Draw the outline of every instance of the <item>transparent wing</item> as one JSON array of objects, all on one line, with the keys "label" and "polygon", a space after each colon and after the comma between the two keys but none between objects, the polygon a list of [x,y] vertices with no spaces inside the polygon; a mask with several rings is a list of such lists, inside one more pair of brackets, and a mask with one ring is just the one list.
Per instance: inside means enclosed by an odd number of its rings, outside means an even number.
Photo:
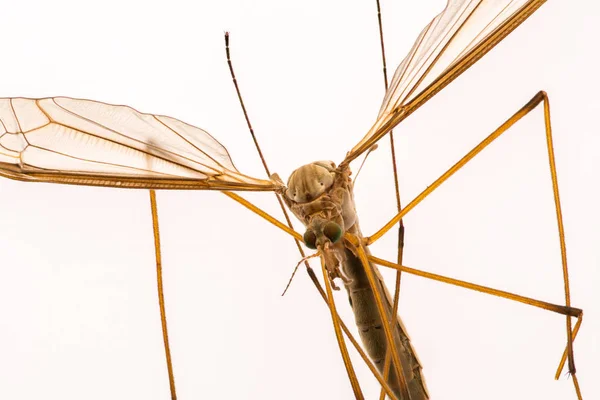
[{"label": "transparent wing", "polygon": [[398,67],[383,101],[377,120],[367,134],[348,154],[344,163],[350,162],[367,149],[410,114],[479,59],[543,4],[546,0],[449,0],[445,9],[426,26],[417,39],[411,50]]},{"label": "transparent wing", "polygon": [[170,117],[141,113],[129,107],[79,99],[57,97],[39,99],[17,98],[0,98],[0,175],[17,180],[126,188],[244,190],[267,191],[276,189],[279,185],[270,181],[257,179],[238,173],[225,147],[204,130]]}]

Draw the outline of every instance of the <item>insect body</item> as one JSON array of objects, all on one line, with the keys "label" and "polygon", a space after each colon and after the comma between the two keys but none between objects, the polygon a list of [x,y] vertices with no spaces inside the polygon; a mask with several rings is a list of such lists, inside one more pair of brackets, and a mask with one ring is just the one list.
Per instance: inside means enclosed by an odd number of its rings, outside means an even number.
[{"label": "insect body", "polygon": [[[387,320],[395,320],[393,332],[394,341],[402,366],[402,372],[412,400],[428,399],[428,395],[418,358],[399,316],[392,315],[392,299],[376,266],[370,265],[377,277],[376,286],[371,287],[363,265],[353,245],[341,237],[345,232],[363,241],[354,204],[353,185],[351,180],[349,167],[335,168],[334,162],[316,162],[304,166],[294,171],[290,177],[284,199],[289,208],[305,225],[307,229],[304,237],[309,247],[318,248],[322,253],[331,279],[339,277],[344,283],[363,345],[379,371],[383,374],[386,352],[389,348],[383,327],[384,321],[377,308],[374,291],[383,299]],[[393,369],[388,382],[398,398],[402,399],[399,380]]]}]

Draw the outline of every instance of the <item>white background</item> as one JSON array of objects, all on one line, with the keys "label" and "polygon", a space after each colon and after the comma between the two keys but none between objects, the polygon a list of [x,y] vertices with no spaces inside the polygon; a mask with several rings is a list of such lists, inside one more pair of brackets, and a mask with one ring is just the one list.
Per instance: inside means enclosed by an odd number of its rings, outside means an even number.
[{"label": "white background", "polygon": [[[225,61],[222,32],[230,29],[234,62],[250,115],[270,167],[285,179],[295,167],[322,158],[339,162],[373,122],[384,94],[374,1],[353,2],[328,0],[294,2],[270,1],[169,2],[145,1],[1,1],[0,96],[68,95],[133,106],[142,111],[166,114],[207,129],[228,148],[237,167],[249,175],[264,177],[241,113]],[[0,183],[0,399],[169,399],[156,294],[152,234],[147,192],[23,183],[2,179]],[[335,341],[328,311],[302,270],[285,298],[279,297],[299,256],[291,238],[217,192],[160,192],[159,201],[169,325],[178,394],[181,399],[347,399],[353,396]],[[396,129],[403,203],[407,202],[540,90],[549,92],[568,252],[573,305],[585,309],[585,320],[574,350],[584,399],[600,399],[599,302],[599,221],[598,50],[600,7],[596,2],[551,0],[477,64]],[[534,111],[406,217],[406,265],[557,303],[564,303],[556,225],[541,110]],[[432,399],[575,399],[572,383],[565,373],[557,383],[552,377],[566,341],[563,316],[404,274],[400,311],[421,359]],[[371,234],[394,215],[395,206],[387,145],[383,144],[369,159],[356,184],[356,194],[363,233]],[[444,1],[384,1],[383,12],[389,65],[392,73],[422,28],[444,5]],[[393,260],[395,242],[394,233],[372,247],[375,255]],[[246,196],[276,216],[281,216],[272,194],[259,193]],[[357,367],[367,399],[376,398],[377,385],[364,367]],[[336,296],[343,316],[349,314],[345,292]]]}]

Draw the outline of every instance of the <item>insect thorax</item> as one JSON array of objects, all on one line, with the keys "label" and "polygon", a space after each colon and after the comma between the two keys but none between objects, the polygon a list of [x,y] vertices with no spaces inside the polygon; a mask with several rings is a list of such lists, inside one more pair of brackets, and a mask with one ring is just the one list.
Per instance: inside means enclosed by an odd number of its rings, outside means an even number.
[{"label": "insect thorax", "polygon": [[290,210],[303,222],[308,229],[313,229],[318,234],[326,222],[333,222],[339,225],[343,232],[354,232],[357,219],[352,190],[353,186],[350,178],[351,172],[348,167],[338,168],[330,161],[317,161],[303,166],[293,171],[289,178],[287,188],[283,197]]}]

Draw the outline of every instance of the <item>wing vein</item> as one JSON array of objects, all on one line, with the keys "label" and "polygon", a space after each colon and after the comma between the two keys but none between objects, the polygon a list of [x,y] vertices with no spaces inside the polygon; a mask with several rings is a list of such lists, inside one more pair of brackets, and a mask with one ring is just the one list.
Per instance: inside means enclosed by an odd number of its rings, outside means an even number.
[{"label": "wing vein", "polygon": [[[428,73],[432,70],[438,61],[444,54],[453,41],[461,31],[461,30],[467,23],[481,5],[483,1],[479,1],[470,13],[464,19],[458,28],[454,32],[448,40],[439,40],[438,45],[445,42],[442,49],[438,52],[434,60],[430,63],[428,61],[422,65],[428,65],[427,69],[423,73],[417,74],[419,78],[416,83],[412,84],[412,88],[405,97],[410,97],[426,77]],[[467,12],[467,8],[465,8],[457,19],[459,20],[463,17],[465,12]],[[439,47],[436,46],[435,50],[430,53],[428,60],[434,55]],[[445,39],[451,32],[454,27],[453,25],[444,36]]]},{"label": "wing vein", "polygon": [[153,118],[159,123],[190,145],[210,159],[218,165],[223,168],[226,168],[223,165],[207,153],[191,142],[182,135],[160,120],[158,119],[156,115],[152,115]]},{"label": "wing vein", "polygon": [[[177,177],[177,175],[174,175],[152,170],[124,165],[125,164],[112,163],[103,161],[93,160],[75,156],[70,154],[34,145],[30,145],[29,147],[36,148],[40,150],[55,154],[72,159],[91,163],[100,165],[104,165],[123,168],[129,170],[141,171],[146,172],[153,174],[157,174],[162,175],[166,177]],[[48,171],[55,171],[54,169],[42,167],[38,167],[31,164],[27,164],[34,168],[47,170]]]},{"label": "wing vein", "polygon": [[12,97],[9,102],[10,108],[17,124],[19,132],[22,132],[21,124],[14,108],[13,101]]},{"label": "wing vein", "polygon": [[[196,172],[204,173],[204,171],[195,168],[175,161],[173,159],[161,157],[129,145],[107,138],[94,134],[88,131],[65,124],[52,119],[53,123],[73,130],[112,144],[127,149],[143,154],[150,157],[160,159],[167,162],[184,168]],[[150,147],[155,148],[155,146],[141,140],[132,137],[85,117],[71,111],[61,106],[52,99],[55,104],[66,112],[72,115],[80,118],[86,121],[116,134],[120,136],[133,141],[150,148]],[[217,174],[222,174],[222,172],[214,168],[184,156],[176,154],[164,148],[160,148],[160,151],[173,156],[182,158],[193,163],[199,164],[213,171]]]}]

